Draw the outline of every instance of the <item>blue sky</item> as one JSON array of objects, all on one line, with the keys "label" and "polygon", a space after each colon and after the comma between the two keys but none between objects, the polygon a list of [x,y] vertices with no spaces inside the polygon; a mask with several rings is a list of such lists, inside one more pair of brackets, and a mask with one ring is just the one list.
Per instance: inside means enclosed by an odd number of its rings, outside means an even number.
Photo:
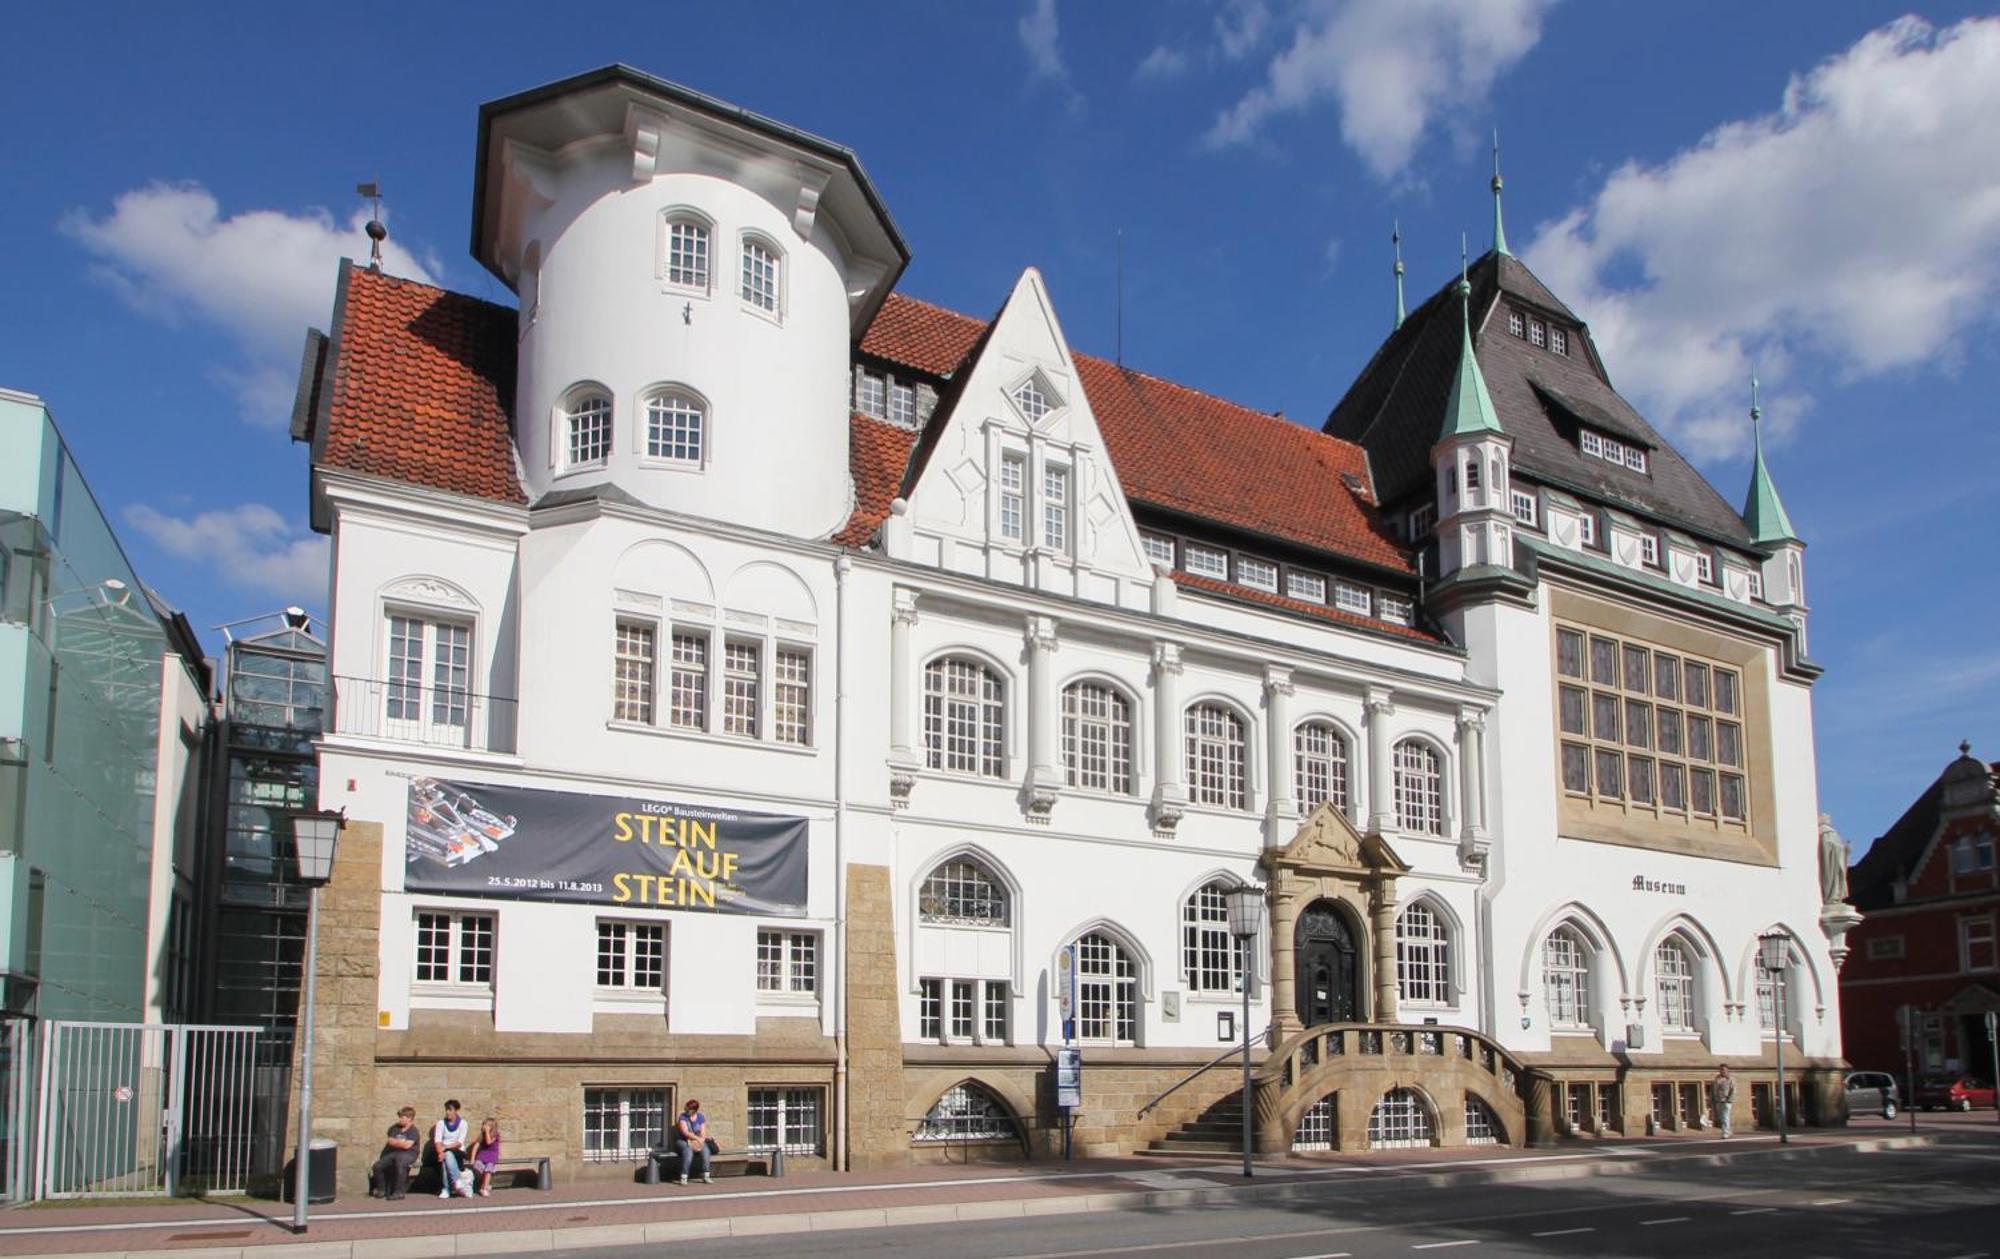
[{"label": "blue sky", "polygon": [[482,101],[620,59],[850,145],[859,152],[916,255],[903,291],[980,315],[994,310],[1023,266],[1040,266],[1078,349],[1113,351],[1116,233],[1125,238],[1125,359],[1134,366],[1316,424],[1389,328],[1388,225],[1402,220],[1413,305],[1454,271],[1460,231],[1489,244],[1488,133],[1504,140],[1509,243],[1592,324],[1616,383],[1737,502],[1747,479],[1746,374],[1763,374],[1774,473],[1808,550],[1813,655],[1829,668],[1816,693],[1822,804],[1858,846],[1884,829],[1968,738],[2000,757],[2000,594],[1989,574],[2000,487],[2000,351],[2000,21],[1945,3],[1913,13],[1848,0],[1643,6],[1563,0],[1173,0],[1150,6],[1053,0],[950,5],[914,3],[727,5],[443,5],[20,7],[11,13],[0,139],[0,383],[45,397],[142,573],[202,627],[297,601],[322,604],[324,542],[305,530],[305,460],[283,430],[304,325],[327,321],[337,257],[365,255],[353,185],[377,177],[387,193],[394,270],[504,300],[466,251],[476,106]]}]

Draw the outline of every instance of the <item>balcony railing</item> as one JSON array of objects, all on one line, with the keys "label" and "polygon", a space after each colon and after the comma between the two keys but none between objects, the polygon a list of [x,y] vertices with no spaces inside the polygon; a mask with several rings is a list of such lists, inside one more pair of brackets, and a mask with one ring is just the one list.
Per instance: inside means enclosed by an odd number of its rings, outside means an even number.
[{"label": "balcony railing", "polygon": [[424,682],[340,676],[334,678],[334,717],[328,734],[480,752],[512,753],[516,750],[517,700]]}]

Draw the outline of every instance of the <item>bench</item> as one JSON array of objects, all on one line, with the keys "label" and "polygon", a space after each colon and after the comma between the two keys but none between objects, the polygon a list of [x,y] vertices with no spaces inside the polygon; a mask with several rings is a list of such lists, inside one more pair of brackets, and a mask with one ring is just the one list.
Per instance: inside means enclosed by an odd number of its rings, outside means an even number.
[{"label": "bench", "polygon": [[[708,1164],[713,1173],[719,1174],[726,1168],[735,1168],[738,1175],[748,1175],[752,1164],[759,1164],[766,1176],[782,1176],[782,1161],[767,1152],[723,1149],[708,1156]],[[650,1149],[640,1173],[644,1184],[655,1185],[671,1180],[678,1180],[680,1172],[680,1159],[677,1146],[655,1146]]]},{"label": "bench", "polygon": [[[535,1173],[535,1188],[545,1192],[552,1189],[551,1158],[544,1156],[525,1156],[503,1157],[496,1162],[493,1183],[500,1185],[502,1176],[510,1172],[522,1172],[532,1169]],[[428,1150],[422,1164],[411,1172],[410,1187],[413,1192],[419,1191],[433,1193],[443,1187],[441,1165]]]}]

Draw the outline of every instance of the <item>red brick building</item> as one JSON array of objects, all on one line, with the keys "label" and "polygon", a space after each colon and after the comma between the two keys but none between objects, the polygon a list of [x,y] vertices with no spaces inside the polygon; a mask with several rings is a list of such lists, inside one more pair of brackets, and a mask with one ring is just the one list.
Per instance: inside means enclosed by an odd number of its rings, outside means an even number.
[{"label": "red brick building", "polygon": [[1917,1067],[1922,1074],[1961,1071],[1986,1078],[1992,1074],[1993,1046],[1985,1026],[1986,1012],[2000,1010],[2000,872],[1996,867],[1996,845],[2000,843],[2000,768],[1973,757],[1964,743],[1960,754],[1852,869],[1849,900],[1867,916],[1848,938],[1852,949],[1840,976],[1843,1046],[1854,1067],[1902,1072],[1904,1055],[1897,1024],[1898,1007],[1911,1004],[1918,1020]]}]

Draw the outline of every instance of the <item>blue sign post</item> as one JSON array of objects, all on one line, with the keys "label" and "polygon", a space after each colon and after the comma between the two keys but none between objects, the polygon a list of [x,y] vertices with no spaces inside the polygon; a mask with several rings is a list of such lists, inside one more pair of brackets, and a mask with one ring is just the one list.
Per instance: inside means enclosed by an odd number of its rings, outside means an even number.
[{"label": "blue sign post", "polygon": [[1076,1018],[1077,944],[1071,942],[1058,956],[1058,1000],[1063,1039],[1057,1062],[1057,1102],[1063,1113],[1063,1156],[1067,1160],[1072,1158],[1073,1111],[1082,1106],[1081,1053],[1074,1045]]}]

